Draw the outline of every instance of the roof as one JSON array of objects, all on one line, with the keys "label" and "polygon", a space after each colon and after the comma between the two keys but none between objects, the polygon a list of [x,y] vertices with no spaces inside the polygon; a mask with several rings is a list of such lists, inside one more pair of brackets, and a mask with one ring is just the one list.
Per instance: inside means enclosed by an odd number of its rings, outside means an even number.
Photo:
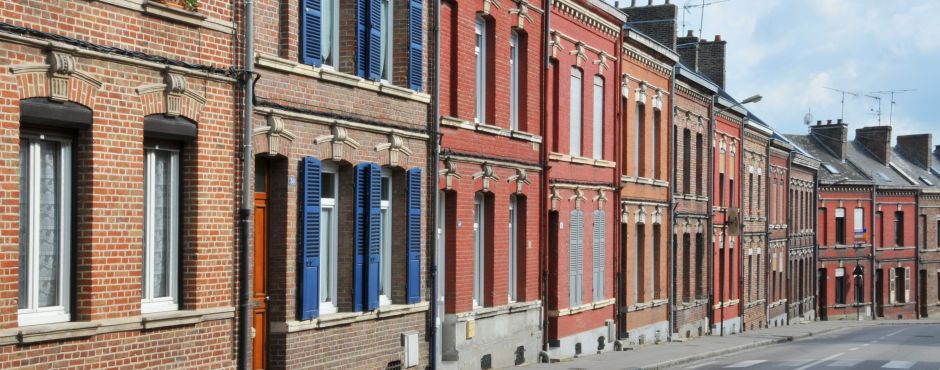
[{"label": "roof", "polygon": [[819,172],[819,180],[823,183],[832,183],[840,181],[850,184],[858,184],[871,185],[873,181],[857,167],[849,161],[843,161],[836,156],[810,135],[783,135],[798,148],[799,148],[810,156],[820,161],[822,167]]}]

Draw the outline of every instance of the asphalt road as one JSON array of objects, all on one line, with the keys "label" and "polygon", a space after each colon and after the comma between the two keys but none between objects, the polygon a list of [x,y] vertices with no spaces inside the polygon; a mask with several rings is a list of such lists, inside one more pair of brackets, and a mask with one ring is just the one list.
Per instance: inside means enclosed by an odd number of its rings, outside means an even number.
[{"label": "asphalt road", "polygon": [[690,369],[791,369],[796,370],[819,369],[927,369],[936,370],[940,369],[940,324],[930,323],[918,323],[903,325],[887,325],[849,328],[784,344],[775,345],[724,357],[710,359],[679,367]]}]

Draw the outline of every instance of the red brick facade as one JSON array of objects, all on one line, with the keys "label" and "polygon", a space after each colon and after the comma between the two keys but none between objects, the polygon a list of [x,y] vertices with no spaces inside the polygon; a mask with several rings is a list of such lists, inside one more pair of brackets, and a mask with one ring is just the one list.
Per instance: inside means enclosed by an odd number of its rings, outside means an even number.
[{"label": "red brick facade", "polygon": [[769,153],[770,138],[772,131],[761,123],[752,119],[745,121],[743,155],[741,178],[741,188],[743,199],[741,210],[744,230],[740,245],[741,249],[742,292],[741,299],[744,308],[743,317],[744,323],[743,330],[761,329],[767,323],[768,287],[766,283],[768,275],[767,264],[771,255],[768,248],[769,240],[767,220],[768,210],[768,190],[770,162]]},{"label": "red brick facade", "polygon": [[712,334],[730,334],[742,331],[741,315],[743,312],[740,293],[741,289],[741,235],[743,227],[740,210],[742,203],[741,182],[741,167],[743,111],[733,109],[734,103],[719,99],[718,109],[724,109],[726,113],[716,114],[715,122],[715,135],[712,142],[715,167],[713,171],[713,229],[713,261],[711,271],[713,283],[712,291]]}]

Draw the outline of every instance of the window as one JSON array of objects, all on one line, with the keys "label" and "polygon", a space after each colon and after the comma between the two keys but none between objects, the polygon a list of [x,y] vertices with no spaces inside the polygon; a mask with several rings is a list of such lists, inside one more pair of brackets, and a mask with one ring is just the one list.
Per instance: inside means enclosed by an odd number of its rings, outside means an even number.
[{"label": "window", "polygon": [[691,194],[691,171],[692,173],[691,164],[692,160],[691,155],[691,131],[687,128],[683,130],[683,160],[682,189],[684,194]]},{"label": "window", "polygon": [[392,185],[391,170],[387,168],[382,168],[380,204],[381,213],[380,220],[380,257],[379,290],[379,305],[387,305],[391,304],[392,280],[392,228],[393,223],[392,219]]},{"label": "window", "polygon": [[476,38],[475,51],[476,60],[475,97],[475,106],[476,110],[475,123],[484,123],[486,115],[486,55],[487,47],[486,43],[487,39],[486,34],[486,22],[481,18],[477,18],[475,26],[475,34]]},{"label": "window", "polygon": [[737,276],[736,275],[737,270],[735,264],[737,257],[735,253],[735,241],[733,238],[729,240],[729,274],[730,280],[732,285],[729,288],[729,297],[731,300],[735,299],[735,294],[736,290],[734,285],[736,281]]},{"label": "window", "polygon": [[700,233],[696,235],[695,257],[696,295],[696,299],[705,299],[706,283],[705,264],[704,241],[704,235]]},{"label": "window", "polygon": [[[936,235],[936,247],[939,248],[940,248],[940,220],[937,220],[937,231],[935,237]],[[937,296],[940,297],[940,295]]]},{"label": "window", "polygon": [[638,177],[645,176],[645,157],[646,153],[645,142],[645,105],[641,102],[636,102],[635,121],[635,132],[634,160],[635,176]]},{"label": "window", "polygon": [[744,288],[746,289],[744,293],[745,297],[750,301],[754,301],[753,294],[753,286],[754,282],[753,277],[754,273],[753,266],[753,256],[751,251],[749,249],[747,259],[747,269],[746,274],[751,276],[753,278],[747,279],[747,283]]},{"label": "window", "polygon": [[510,58],[509,62],[510,70],[510,130],[519,130],[519,106],[520,102],[519,95],[519,71],[520,67],[519,56],[519,37],[517,33],[513,31],[510,38]]},{"label": "window", "polygon": [[636,224],[635,249],[634,270],[634,302],[639,303],[646,299],[643,293],[645,286],[644,278],[645,274],[645,224]]},{"label": "window", "polygon": [[509,273],[508,280],[508,302],[516,302],[518,298],[517,290],[518,278],[518,236],[519,228],[518,220],[519,214],[517,213],[518,207],[518,197],[515,195],[511,195],[509,205],[509,264],[508,269]]},{"label": "window", "polygon": [[394,21],[393,0],[372,0],[375,1],[381,1],[381,39],[380,43],[381,47],[381,79],[388,82],[392,81],[393,55],[393,28]]},{"label": "window", "polygon": [[660,163],[661,155],[660,151],[661,131],[661,109],[653,109],[653,135],[650,153],[652,156],[652,168],[653,172],[652,177],[654,179],[660,179],[661,174]]},{"label": "window", "polygon": [[20,140],[20,185],[19,276],[18,322],[20,326],[69,321],[69,295],[70,289],[69,266],[71,247],[71,177],[71,149],[69,140],[53,138],[49,135],[25,136]]},{"label": "window", "polygon": [[593,245],[592,255],[593,259],[593,300],[596,302],[603,300],[605,297],[606,255],[606,213],[602,210],[596,210],[593,215],[594,226],[592,239]]},{"label": "window", "polygon": [[910,293],[909,291],[910,287],[910,279],[909,268],[903,267],[899,267],[891,269],[891,277],[892,281],[891,286],[891,292],[892,298],[890,303],[906,303],[909,301]]},{"label": "window", "polygon": [[896,246],[904,246],[904,211],[895,211],[894,214],[894,228],[895,242]]},{"label": "window", "polygon": [[756,185],[757,189],[757,196],[754,202],[755,206],[757,209],[755,214],[763,216],[765,214],[764,210],[763,197],[763,179],[762,174],[760,169],[758,169],[757,181]]},{"label": "window", "polygon": [[653,256],[651,265],[652,287],[651,285],[652,293],[653,300],[662,298],[660,293],[662,284],[662,280],[660,268],[661,250],[661,226],[658,224],[654,224],[653,227],[652,252]]},{"label": "window", "polygon": [[845,212],[845,208],[837,208],[835,215],[836,241],[836,245],[846,245],[846,233]]},{"label": "window", "polygon": [[593,158],[599,160],[603,159],[603,134],[604,112],[604,79],[600,76],[594,76],[593,93]]},{"label": "window", "polygon": [[337,168],[335,164],[328,162],[323,162],[320,176],[321,192],[320,226],[320,261],[319,314],[335,313],[337,309],[337,286],[338,264],[338,242],[337,238],[338,222],[337,208],[338,200],[338,183]]},{"label": "window", "polygon": [[879,240],[878,247],[884,248],[885,244],[884,236],[885,232],[883,211],[876,211],[876,221],[878,226],[877,235],[879,236]]},{"label": "window", "polygon": [[338,27],[339,9],[338,2],[341,0],[321,0],[321,39],[321,49],[322,67],[337,69],[338,64],[339,36]]},{"label": "window", "polygon": [[845,268],[837,268],[835,271],[835,303],[842,305],[846,304],[846,285]]},{"label": "window", "polygon": [[720,208],[725,206],[725,174],[720,172],[719,176],[719,180],[718,193],[719,200],[718,204]]},{"label": "window", "polygon": [[762,287],[761,280],[762,276],[761,271],[761,258],[762,254],[760,249],[757,249],[756,264],[756,295],[758,300],[762,299],[761,288]]},{"label": "window", "polygon": [[692,274],[691,259],[690,252],[691,254],[691,239],[690,234],[684,232],[682,240],[682,266],[683,280],[681,297],[683,302],[687,302],[691,301],[691,278]]},{"label": "window", "polygon": [[159,146],[145,147],[145,212],[143,276],[143,297],[141,311],[145,313],[172,310],[177,309],[177,273],[179,222],[179,154],[177,150],[163,148]]},{"label": "window", "polygon": [[855,208],[854,211],[853,227],[855,242],[856,244],[860,244],[865,238],[866,230],[864,224],[864,208]]},{"label": "window", "polygon": [[[749,175],[748,182],[748,193],[749,201],[747,205],[750,215],[753,215],[754,211],[754,207],[756,202],[754,191],[754,175],[752,171]],[[753,168],[750,169],[753,170]]]},{"label": "window", "polygon": [[569,153],[573,156],[581,156],[582,154],[582,108],[583,90],[582,83],[583,71],[573,66],[571,70],[570,95],[569,145],[570,147]]},{"label": "window", "polygon": [[570,213],[569,238],[569,283],[570,307],[575,307],[583,304],[583,245],[584,235],[583,230],[584,226],[583,213],[581,210],[575,210]]},{"label": "window", "polygon": [[696,168],[696,184],[697,194],[704,196],[705,194],[705,190],[704,177],[703,173],[706,166],[708,162],[705,160],[703,152],[703,135],[699,133],[700,134],[696,134],[696,155],[695,159],[697,163]]},{"label": "window", "polygon": [[481,193],[476,193],[474,203],[474,222],[473,226],[474,234],[474,253],[473,308],[483,307],[484,274],[485,232],[484,233],[485,218],[484,195]]}]

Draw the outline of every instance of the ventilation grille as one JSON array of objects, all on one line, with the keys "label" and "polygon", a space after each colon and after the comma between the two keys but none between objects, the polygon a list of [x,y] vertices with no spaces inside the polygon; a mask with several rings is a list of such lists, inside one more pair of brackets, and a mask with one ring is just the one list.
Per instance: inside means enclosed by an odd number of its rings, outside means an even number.
[{"label": "ventilation grille", "polygon": [[402,362],[398,360],[390,362],[389,362],[387,366],[386,365],[386,370],[401,370],[403,369],[402,364]]}]

